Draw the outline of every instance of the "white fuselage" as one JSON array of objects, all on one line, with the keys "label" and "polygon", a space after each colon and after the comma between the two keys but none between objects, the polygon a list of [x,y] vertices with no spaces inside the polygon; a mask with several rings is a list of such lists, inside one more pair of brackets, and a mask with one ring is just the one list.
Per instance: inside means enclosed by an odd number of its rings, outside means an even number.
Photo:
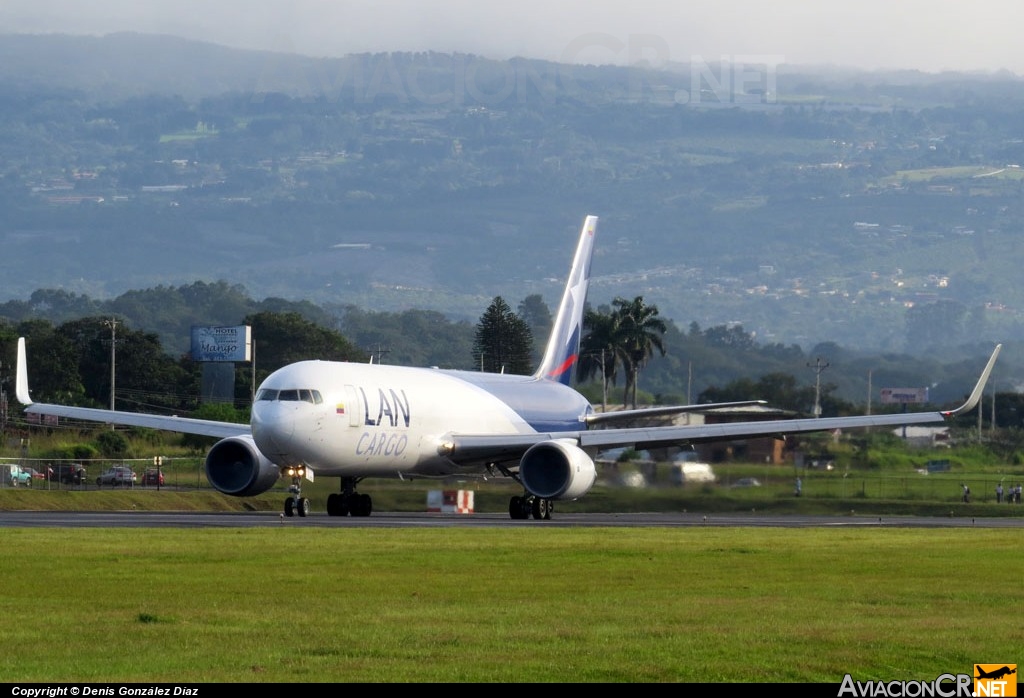
[{"label": "white fuselage", "polygon": [[304,361],[279,369],[263,382],[252,410],[252,432],[255,443],[266,458],[279,465],[306,465],[319,475],[348,476],[442,475],[458,471],[457,465],[437,451],[450,434],[496,435],[579,430],[591,406],[581,394],[559,383],[533,377],[320,361]]}]

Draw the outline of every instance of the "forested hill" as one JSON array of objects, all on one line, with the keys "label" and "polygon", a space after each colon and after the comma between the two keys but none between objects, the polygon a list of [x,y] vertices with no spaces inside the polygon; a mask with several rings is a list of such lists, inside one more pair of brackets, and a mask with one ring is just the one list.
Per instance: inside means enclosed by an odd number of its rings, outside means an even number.
[{"label": "forested hill", "polygon": [[1023,82],[1014,76],[824,73],[787,66],[662,66],[658,69],[582,66],[432,53],[363,55],[326,59],[236,50],[168,37],[114,35],[106,37],[0,36],[0,267],[7,299],[26,301],[41,288],[108,300],[142,289],[222,282],[255,298],[396,313],[414,309],[440,313],[454,321],[474,322],[491,298],[558,297],[580,222],[590,212],[601,216],[590,301],[597,304],[641,294],[681,327],[741,327],[760,343],[809,348],[828,341],[854,350],[941,356],[983,353],[979,347],[1024,338],[1024,292],[1017,280],[1024,252],[1017,243],[1024,221]]},{"label": "forested hill", "polygon": [[[49,390],[59,394],[75,384],[85,393],[79,398],[101,404],[109,391],[110,339],[115,336],[110,320],[116,321],[119,385],[133,385],[146,402],[167,403],[160,390],[195,399],[196,391],[184,385],[195,370],[188,357],[191,326],[251,324],[257,349],[260,377],[278,367],[274,361],[322,358],[344,346],[347,360],[373,360],[378,363],[475,370],[474,344],[477,322],[455,321],[435,311],[411,309],[399,312],[369,311],[352,306],[321,307],[307,301],[294,302],[279,298],[253,299],[240,286],[201,282],[179,287],[164,286],[127,292],[113,299],[101,300],[61,290],[35,291],[29,300],[0,303],[0,365],[9,371],[0,380],[9,380],[19,334],[41,341],[31,363],[38,400]],[[780,399],[779,405],[807,412],[813,402],[815,376],[810,367],[819,359],[828,364],[821,377],[822,403],[828,415],[840,412],[846,403],[862,405],[883,387],[928,386],[930,398],[939,406],[957,405],[976,378],[991,347],[982,342],[928,357],[860,352],[831,343],[808,347],[761,342],[740,326],[682,327],[664,317],[666,329],[661,342],[666,354],[656,351],[639,373],[640,401],[667,404],[759,398]],[[543,298],[532,295],[520,301],[507,300],[532,329],[538,357],[551,323],[551,313]],[[1009,392],[1022,372],[1019,343],[1003,352],[996,374],[1000,391]],[[241,405],[246,403],[251,389],[249,365],[238,365],[236,387]],[[623,370],[608,385],[608,403],[620,404],[626,399]],[[602,388],[596,377],[582,388],[595,403],[602,403]],[[69,380],[68,370],[78,371],[83,377]]]}]

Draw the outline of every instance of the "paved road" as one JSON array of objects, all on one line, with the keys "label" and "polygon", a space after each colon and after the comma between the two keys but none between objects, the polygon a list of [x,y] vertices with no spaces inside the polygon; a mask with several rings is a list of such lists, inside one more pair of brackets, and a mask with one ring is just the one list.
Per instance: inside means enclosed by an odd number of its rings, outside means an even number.
[{"label": "paved road", "polygon": [[325,514],[313,514],[304,518],[288,518],[276,513],[93,512],[0,511],[0,527],[44,527],[77,528],[85,527],[134,528],[170,527],[185,528],[290,526],[308,528],[422,528],[439,527],[482,528],[528,526],[561,527],[692,527],[707,526],[730,527],[826,527],[1007,528],[1024,529],[1024,517],[964,517],[774,516],[750,514],[728,514],[714,515],[662,513],[598,514],[558,514],[550,521],[514,521],[504,514],[497,514],[375,513],[369,518],[329,517]]}]

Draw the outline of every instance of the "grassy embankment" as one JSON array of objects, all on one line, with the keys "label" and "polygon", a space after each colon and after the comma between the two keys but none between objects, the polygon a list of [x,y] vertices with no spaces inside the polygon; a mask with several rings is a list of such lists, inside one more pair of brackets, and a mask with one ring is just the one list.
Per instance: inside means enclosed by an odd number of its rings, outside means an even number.
[{"label": "grassy embankment", "polygon": [[[995,503],[995,487],[1001,483],[1005,491],[1024,480],[1024,465],[1006,462],[981,445],[968,444],[951,449],[912,450],[894,438],[877,437],[837,444],[826,441],[815,448],[831,453],[834,463],[832,470],[746,463],[715,464],[716,482],[675,485],[668,463],[645,466],[632,462],[599,465],[599,484],[578,502],[557,502],[556,512],[688,511],[706,513],[748,511],[810,514],[1024,516],[1024,506]],[[282,479],[272,491],[256,497],[238,499],[218,494],[210,488],[202,471],[202,450],[189,450],[173,442],[152,444],[153,433],[144,432],[129,443],[129,452],[143,457],[124,460],[141,475],[156,452],[164,456],[165,488],[97,489],[94,477],[117,460],[80,460],[88,465],[89,479],[83,488],[39,481],[31,488],[0,487],[0,510],[46,510],[281,511],[288,483]],[[428,489],[472,489],[477,512],[507,512],[509,497],[522,490],[505,478],[485,480],[409,481],[369,479],[360,484],[360,490],[372,495],[375,511],[424,511]],[[15,459],[45,469],[46,455],[70,450],[66,433],[34,437],[30,455]],[[338,479],[324,477],[303,486],[303,494],[310,498],[314,511],[325,511],[327,495],[338,490]],[[949,469],[927,473],[928,461],[944,461]],[[961,502],[963,483],[971,488],[971,503]],[[795,477],[802,479],[802,496],[794,497]],[[752,478],[761,484],[754,487],[739,486]],[[1,453],[0,457],[15,461],[14,453]],[[86,441],[91,434],[77,436]]]}]

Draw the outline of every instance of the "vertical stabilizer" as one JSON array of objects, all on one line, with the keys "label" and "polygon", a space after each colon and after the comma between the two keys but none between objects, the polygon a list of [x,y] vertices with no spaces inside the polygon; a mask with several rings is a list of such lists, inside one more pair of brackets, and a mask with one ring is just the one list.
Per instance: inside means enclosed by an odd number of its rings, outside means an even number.
[{"label": "vertical stabilizer", "polygon": [[18,401],[24,405],[30,405],[32,402],[29,392],[27,373],[26,357],[25,338],[21,336],[18,341],[17,350],[16,383],[16,396]]},{"label": "vertical stabilizer", "polygon": [[534,376],[558,381],[566,385],[570,383],[573,368],[578,360],[579,348],[582,330],[583,310],[589,283],[591,261],[598,216],[589,215],[585,219],[565,289],[542,361]]}]

